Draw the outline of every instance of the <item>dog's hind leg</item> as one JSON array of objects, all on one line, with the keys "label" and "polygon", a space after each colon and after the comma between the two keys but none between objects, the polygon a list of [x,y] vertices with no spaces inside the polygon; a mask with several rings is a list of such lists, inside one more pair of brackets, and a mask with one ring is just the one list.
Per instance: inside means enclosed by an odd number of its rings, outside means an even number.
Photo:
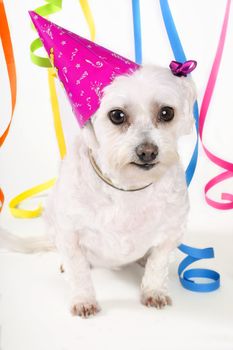
[{"label": "dog's hind leg", "polygon": [[85,256],[85,253],[79,245],[78,239],[78,235],[69,231],[65,232],[63,231],[62,233],[58,232],[56,239],[56,243],[58,251],[61,254],[62,260],[64,263],[66,275],[70,284],[72,292],[71,306],[70,310],[73,315],[77,315],[85,318],[95,314],[100,310],[100,308],[96,300],[95,293],[91,277],[91,271],[90,266]]}]

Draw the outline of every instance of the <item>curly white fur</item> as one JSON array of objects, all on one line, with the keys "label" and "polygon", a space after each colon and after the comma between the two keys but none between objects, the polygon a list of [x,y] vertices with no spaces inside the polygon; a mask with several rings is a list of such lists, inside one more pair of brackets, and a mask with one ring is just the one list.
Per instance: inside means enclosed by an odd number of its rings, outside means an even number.
[{"label": "curly white fur", "polygon": [[[49,227],[50,236],[54,241],[62,257],[72,288],[73,295],[72,310],[74,314],[89,315],[98,309],[90,272],[90,265],[104,266],[111,268],[128,264],[141,258],[147,253],[148,258],[141,287],[143,303],[150,306],[161,307],[171,302],[167,295],[168,257],[170,253],[179,243],[184,232],[189,205],[184,173],[177,152],[177,141],[178,137],[192,130],[193,120],[192,110],[195,97],[195,88],[190,78],[180,78],[173,76],[168,69],[150,66],[142,68],[131,76],[120,76],[106,89],[99,109],[87,126],[80,131],[73,148],[62,163],[59,178],[49,201],[45,216]],[[135,160],[135,148],[144,141],[155,143],[159,147],[158,165],[147,171],[138,168],[129,163]],[[126,189],[133,186],[139,187],[152,183],[152,185],[142,190],[134,192],[121,191],[111,187],[98,177],[91,165],[88,156],[88,147],[92,150],[96,161],[101,170],[115,185]],[[130,117],[130,125],[124,129],[111,123],[107,115],[114,108],[124,109]],[[157,125],[154,122],[156,106],[172,106],[175,111],[175,117],[171,122]]]},{"label": "curly white fur", "polygon": [[[71,312],[86,317],[99,311],[91,276],[90,265],[113,268],[125,265],[147,256],[147,261],[141,287],[141,301],[146,305],[160,308],[170,303],[167,287],[169,254],[175,249],[180,242],[184,233],[189,205],[185,177],[177,151],[177,141],[180,136],[190,132],[193,124],[192,110],[195,97],[195,87],[190,77],[175,77],[169,69],[151,66],[144,66],[130,76],[122,76],[115,79],[112,84],[105,88],[100,107],[91,120],[78,134],[73,147],[62,162],[58,180],[48,201],[45,217],[48,227],[48,234],[60,253],[65,270],[71,285],[72,293]],[[137,162],[136,147],[146,141],[157,145],[159,152],[156,160],[158,164],[148,171],[131,164]],[[101,170],[116,186],[124,189],[152,185],[142,190],[133,192],[117,190],[100,179],[93,169],[88,156],[88,149],[91,149],[96,162]],[[113,125],[108,116],[108,112],[116,108],[125,111],[129,119],[126,125]],[[174,120],[166,123],[155,121],[160,106],[171,106],[175,112]],[[37,250],[41,243],[37,243],[33,250]],[[47,245],[47,250],[52,246]]]}]

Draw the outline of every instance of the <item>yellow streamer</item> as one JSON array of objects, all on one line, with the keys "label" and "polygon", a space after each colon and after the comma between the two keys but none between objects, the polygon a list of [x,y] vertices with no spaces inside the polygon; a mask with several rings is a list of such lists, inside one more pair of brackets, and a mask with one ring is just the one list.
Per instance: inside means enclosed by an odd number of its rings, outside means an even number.
[{"label": "yellow streamer", "polygon": [[[53,179],[34,187],[26,191],[15,197],[10,201],[9,206],[10,211],[13,216],[19,218],[34,218],[40,216],[43,210],[42,206],[40,205],[34,210],[28,210],[19,208],[20,203],[24,200],[31,197],[52,187],[57,179]],[[60,154],[61,158],[63,159],[66,153],[66,149],[65,140],[63,132],[59,109],[58,99],[56,93],[54,77],[54,72],[53,68],[48,68],[48,79],[53,116],[54,126]],[[45,16],[58,11],[62,9],[62,0],[45,0],[48,4],[44,5],[34,10],[41,15]],[[31,46],[31,57],[33,62],[38,65],[44,67],[48,67],[51,65],[49,59],[40,57],[35,55],[34,52],[37,49],[42,45],[39,38],[34,40]]]},{"label": "yellow streamer", "polygon": [[61,120],[57,95],[56,92],[54,76],[54,69],[49,67],[48,72],[48,80],[50,93],[51,105],[52,105],[53,117],[55,131],[58,145],[59,146],[60,156],[62,160],[66,154],[66,147],[64,135]]},{"label": "yellow streamer", "polygon": [[[20,218],[34,218],[40,216],[43,210],[42,206],[40,204],[37,209],[33,210],[27,210],[18,208],[19,204],[24,200],[33,196],[52,187],[56,181],[56,179],[52,179],[40,185],[34,187],[22,193],[11,200],[9,206],[11,214],[15,217]],[[66,147],[64,135],[60,116],[58,100],[56,92],[54,77],[55,76],[53,68],[48,68],[48,79],[50,94],[50,98],[52,107],[55,132],[60,153],[60,157],[63,159],[66,153]],[[95,27],[93,17],[87,0],[80,0],[80,4],[85,17],[89,27],[91,39],[94,41],[95,37]],[[34,54],[34,50],[40,47],[40,43],[36,42],[39,39],[35,39],[36,45],[31,52],[31,57],[33,53],[33,62],[40,66],[44,66],[48,67],[48,63],[46,58],[39,57]],[[56,0],[55,1],[47,0],[48,3],[52,2],[56,3],[56,11],[60,10],[62,1]],[[49,5],[45,5],[36,10],[42,15],[49,15],[48,11],[43,12],[43,8]],[[48,10],[52,10],[50,7],[46,9]]]},{"label": "yellow streamer", "polygon": [[[9,204],[9,208],[12,215],[17,218],[33,218],[41,216],[43,209],[40,203],[35,210],[30,210],[22,209],[18,207],[22,201],[31,197],[52,187],[56,181],[56,177],[44,183],[34,187],[20,194],[12,199]],[[48,68],[48,78],[50,93],[50,97],[52,106],[53,114],[53,118],[55,131],[60,153],[61,158],[63,159],[66,153],[66,147],[60,116],[58,101],[55,87],[54,74],[54,68]]]},{"label": "yellow streamer", "polygon": [[57,179],[53,179],[41,184],[36,186],[22,193],[11,200],[9,204],[10,211],[13,216],[17,218],[34,218],[40,216],[43,210],[43,209],[40,203],[38,207],[38,208],[34,210],[27,210],[18,208],[18,206],[22,201],[50,188],[55,184],[56,180]]},{"label": "yellow streamer", "polygon": [[82,8],[83,12],[89,27],[91,40],[94,41],[95,39],[95,26],[93,16],[91,11],[87,0],[80,0],[80,4]]},{"label": "yellow streamer", "polygon": [[[29,210],[18,208],[19,204],[24,200],[31,197],[52,187],[56,181],[55,177],[54,179],[48,181],[44,183],[34,187],[22,193],[11,200],[9,204],[9,208],[12,215],[17,218],[33,218],[41,216],[42,210],[43,212],[43,208],[40,204],[35,210]],[[53,114],[53,119],[55,131],[60,153],[60,157],[63,159],[66,153],[66,146],[60,116],[58,100],[56,92],[54,77],[54,68],[48,68],[48,78],[51,102]]]}]

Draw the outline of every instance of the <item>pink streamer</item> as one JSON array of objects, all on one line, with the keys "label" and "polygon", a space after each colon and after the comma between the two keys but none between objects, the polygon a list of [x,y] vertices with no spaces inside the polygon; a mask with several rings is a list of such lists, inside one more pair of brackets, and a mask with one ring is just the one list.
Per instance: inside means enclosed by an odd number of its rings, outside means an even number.
[{"label": "pink streamer", "polygon": [[205,92],[200,111],[199,126],[199,132],[202,145],[205,152],[209,159],[214,163],[222,168],[226,170],[209,181],[206,185],[204,190],[207,203],[211,206],[217,209],[224,210],[233,209],[233,194],[225,193],[221,193],[221,199],[229,202],[226,203],[218,202],[211,199],[207,196],[208,191],[213,187],[219,183],[229,178],[233,177],[233,163],[228,162],[216,156],[207,149],[204,144],[203,139],[203,133],[204,125],[209,106],[213,93],[218,73],[224,47],[227,29],[230,9],[231,0],[227,0],[226,9],[223,23],[220,37],[215,57],[209,78]]}]

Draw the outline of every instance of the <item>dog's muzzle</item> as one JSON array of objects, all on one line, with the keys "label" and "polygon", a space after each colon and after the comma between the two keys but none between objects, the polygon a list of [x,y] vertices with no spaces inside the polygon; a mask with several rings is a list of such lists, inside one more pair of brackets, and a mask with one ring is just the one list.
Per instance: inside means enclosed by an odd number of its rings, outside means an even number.
[{"label": "dog's muzzle", "polygon": [[154,144],[150,143],[145,143],[141,144],[136,147],[135,152],[140,163],[136,162],[131,163],[133,164],[140,168],[145,170],[149,170],[153,168],[158,162],[154,162],[157,157],[159,152],[158,151],[158,146]]},{"label": "dog's muzzle", "polygon": [[144,163],[148,163],[153,162],[156,158],[158,154],[158,146],[151,143],[143,143],[136,147],[136,154],[139,160]]}]

